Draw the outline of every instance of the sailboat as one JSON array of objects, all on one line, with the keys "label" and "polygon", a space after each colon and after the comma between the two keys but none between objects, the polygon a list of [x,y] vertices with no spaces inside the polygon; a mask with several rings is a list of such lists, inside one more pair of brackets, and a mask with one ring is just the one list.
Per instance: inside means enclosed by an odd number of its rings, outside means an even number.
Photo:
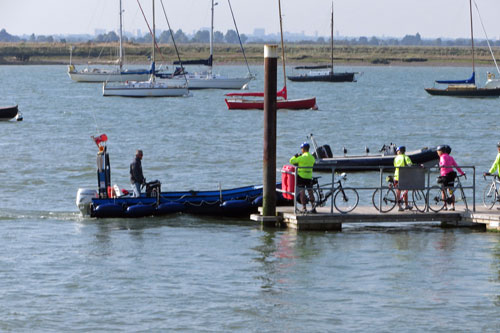
[{"label": "sailboat", "polygon": [[446,89],[434,88],[424,88],[431,95],[445,96],[462,97],[500,97],[500,86],[490,77],[491,84],[486,84],[485,88],[480,88],[476,86],[475,60],[473,28],[472,5],[472,0],[469,0],[470,18],[471,41],[472,53],[472,74],[470,78],[465,80],[436,80],[435,83],[448,85]]},{"label": "sailboat", "polygon": [[[281,38],[282,60],[284,80],[284,88],[277,93],[277,101],[276,105],[277,109],[291,109],[300,110],[309,109],[318,110],[315,97],[300,99],[288,99],[288,96],[286,82],[286,69],[284,48],[283,31],[282,25],[281,4],[280,0],[278,0],[280,25]],[[227,97],[225,100],[228,109],[257,109],[264,110],[264,92],[258,92],[254,93],[250,92],[248,93],[230,93],[225,95]],[[253,98],[257,96],[257,100]]]},{"label": "sailboat", "polygon": [[103,96],[143,97],[174,97],[189,96],[189,91],[186,84],[176,83],[169,80],[156,80],[155,74],[155,49],[156,45],[155,16],[155,0],[152,0],[153,23],[152,36],[152,60],[150,77],[148,81],[137,81],[115,82],[104,82],[103,87]]},{"label": "sailboat", "polygon": [[119,44],[119,51],[118,68],[112,69],[93,68],[91,69],[88,67],[78,71],[72,63],[72,55],[73,47],[70,48],[70,63],[68,67],[68,74],[71,79],[77,82],[102,82],[106,81],[110,82],[115,81],[140,80],[147,80],[151,72],[149,69],[123,69],[123,54],[122,31],[122,0],[119,1],[120,17]]},{"label": "sailboat", "polygon": [[333,57],[333,45],[334,23],[334,16],[333,3],[332,1],[331,18],[331,65],[315,66],[303,66],[295,67],[295,69],[331,69],[327,71],[311,71],[308,73],[299,75],[289,76],[288,77],[289,80],[299,82],[321,81],[326,82],[355,82],[355,72],[345,72],[341,73],[337,72],[334,72]]},{"label": "sailboat", "polygon": [[[213,73],[214,36],[214,0],[211,0],[211,19],[210,42],[210,55],[208,59],[182,61],[182,65],[203,65],[208,67],[207,71],[192,73],[185,73],[185,78],[183,74],[171,78],[171,80],[183,80],[187,79],[189,89],[246,89],[249,82],[255,77],[250,72],[248,65],[248,75],[244,77],[228,77]],[[174,62],[174,64],[181,64],[178,62]]]}]

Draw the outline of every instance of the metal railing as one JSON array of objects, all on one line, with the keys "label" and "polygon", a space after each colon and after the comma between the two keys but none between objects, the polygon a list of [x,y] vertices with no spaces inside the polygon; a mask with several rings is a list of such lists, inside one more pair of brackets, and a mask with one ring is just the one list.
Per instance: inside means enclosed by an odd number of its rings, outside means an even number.
[{"label": "metal railing", "polygon": [[[417,169],[424,169],[426,176],[426,184],[417,190],[423,190],[426,197],[426,211],[429,212],[429,191],[433,188],[435,188],[437,184],[431,184],[431,174],[435,174],[439,175],[439,170],[442,168],[437,166],[432,167],[412,166],[400,167],[400,169],[410,168]],[[394,170],[394,167],[390,166],[379,166],[379,186],[375,187],[349,187],[359,191],[374,191],[378,189],[382,192],[383,190],[392,188],[384,184],[384,174],[385,170]],[[463,190],[472,189],[472,211],[476,213],[476,170],[475,166],[458,166],[459,169],[472,170],[472,185],[468,186],[462,185]],[[322,190],[330,190],[332,194],[336,191],[335,183],[337,167],[331,167],[331,182],[330,187],[321,187]],[[294,204],[294,211],[297,212],[297,196],[298,190],[297,181],[295,181],[294,192],[285,191],[282,189],[277,189],[278,192],[288,194],[293,196]],[[347,168],[350,170],[359,172],[364,171],[373,171],[374,167],[350,166],[343,166],[342,168],[338,168],[341,172]],[[301,167],[295,166],[295,171],[293,172],[286,171],[281,168],[277,168],[277,172],[293,175],[295,180],[297,179],[299,168],[313,169],[313,167]],[[334,213],[334,208],[333,195],[331,195],[330,213]],[[379,213],[382,213],[382,194],[379,197]],[[412,190],[412,188],[399,188],[401,191]],[[443,166],[443,168],[452,168],[452,166]],[[321,173],[325,173],[323,170]]]}]

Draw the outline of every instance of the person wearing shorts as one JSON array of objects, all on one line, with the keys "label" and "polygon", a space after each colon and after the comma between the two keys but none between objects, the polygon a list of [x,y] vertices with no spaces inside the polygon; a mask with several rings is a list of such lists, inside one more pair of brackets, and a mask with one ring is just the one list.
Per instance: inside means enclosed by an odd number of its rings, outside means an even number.
[{"label": "person wearing shorts", "polygon": [[[448,154],[452,150],[447,146],[437,146],[437,152],[440,159],[439,161],[440,171],[440,177],[438,177],[438,183],[442,183],[449,191],[454,187],[454,183],[457,173],[452,169],[454,168],[462,175],[466,175],[458,166],[456,162],[453,157]],[[453,193],[449,193],[451,194],[450,202],[451,206],[450,210],[455,211],[455,197]],[[445,202],[444,210],[448,210],[448,203],[445,199],[446,197],[443,189],[442,193],[442,197]]]},{"label": "person wearing shorts", "polygon": [[406,209],[411,210],[412,208],[408,203],[408,192],[406,189],[403,193],[403,200],[405,204],[404,209],[401,203],[401,191],[398,187],[399,181],[399,167],[404,167],[411,166],[412,162],[410,158],[405,154],[406,150],[406,146],[400,146],[396,148],[397,155],[394,160],[395,173],[394,176],[394,183],[396,192],[396,196],[398,203],[399,207],[399,211],[402,211]]},{"label": "person wearing shorts", "polygon": [[[296,154],[290,159],[290,163],[299,167],[297,171],[297,185],[300,189],[300,200],[303,206],[303,212],[307,211],[306,210],[306,203],[305,190],[307,187],[309,195],[309,199],[312,205],[314,202],[314,197],[312,187],[312,168],[315,162],[315,158],[309,153],[310,144],[305,141],[301,146],[301,154]],[[312,210],[315,212],[315,209]]]}]

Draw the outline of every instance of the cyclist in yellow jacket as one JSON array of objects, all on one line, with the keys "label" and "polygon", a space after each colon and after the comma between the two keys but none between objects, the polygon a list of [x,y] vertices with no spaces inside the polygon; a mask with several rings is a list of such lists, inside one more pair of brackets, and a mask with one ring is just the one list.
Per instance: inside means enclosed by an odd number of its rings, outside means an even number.
[{"label": "cyclist in yellow jacket", "polygon": [[405,204],[405,208],[402,207],[401,202],[401,192],[398,187],[399,179],[399,167],[404,167],[412,165],[412,161],[409,157],[405,155],[406,147],[404,146],[400,146],[396,148],[397,155],[394,160],[394,166],[396,167],[394,177],[394,183],[396,191],[396,196],[399,206],[399,211],[403,211],[405,209],[413,209],[408,203],[408,190],[404,191],[403,197]]},{"label": "cyclist in yellow jacket", "polygon": [[487,175],[491,175],[497,173],[500,175],[500,141],[499,143],[498,141],[497,146],[498,153],[495,160],[490,169],[487,173],[484,173],[485,177]]},{"label": "cyclist in yellow jacket", "polygon": [[[310,146],[308,142],[304,142],[301,146],[301,150],[302,154],[296,154],[290,159],[290,163],[299,167],[297,171],[297,187],[300,187],[300,200],[303,206],[303,211],[306,212],[306,207],[305,188],[307,188],[309,195],[309,199],[312,205],[314,202],[314,197],[312,189],[312,168],[315,162],[315,158],[309,153]],[[312,212],[316,212],[314,208]]]}]

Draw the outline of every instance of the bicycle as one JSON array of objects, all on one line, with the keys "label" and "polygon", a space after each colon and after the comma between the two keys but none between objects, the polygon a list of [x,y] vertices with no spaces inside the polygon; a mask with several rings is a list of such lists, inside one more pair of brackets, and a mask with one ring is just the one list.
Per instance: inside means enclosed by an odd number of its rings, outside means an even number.
[{"label": "bicycle", "polygon": [[[466,175],[459,175],[455,177],[457,184],[453,186],[445,186],[444,183],[439,186],[434,186],[429,188],[427,196],[428,198],[428,204],[431,211],[438,212],[444,210],[445,204],[452,204],[453,196],[458,189],[459,193],[459,198],[454,197],[456,202],[463,201],[465,205],[465,209],[468,210],[468,206],[465,194],[461,183],[460,178]],[[444,199],[442,198],[444,193]]]},{"label": "bicycle", "polygon": [[[396,194],[394,180],[393,176],[387,176],[385,180],[389,183],[387,189],[382,189],[381,193],[379,188],[375,190],[372,196],[372,203],[375,208],[382,213],[386,213],[390,211],[395,207],[398,202],[396,198]],[[420,212],[425,212],[427,207],[426,196],[422,190],[412,190],[411,193],[413,206]],[[382,193],[382,205],[380,210],[379,208],[380,202],[380,197]]]},{"label": "bicycle", "polygon": [[325,205],[329,198],[333,196],[333,204],[338,211],[342,213],[348,213],[355,209],[359,202],[359,193],[353,188],[348,188],[343,186],[342,181],[346,181],[347,178],[345,173],[342,173],[339,180],[333,183],[337,185],[331,190],[326,191],[322,188],[331,188],[331,183],[320,186],[318,180],[321,177],[313,177],[313,187],[312,189],[314,197],[314,202],[311,203],[307,189],[306,190],[306,199],[312,206],[311,212],[315,212],[317,207],[321,207]]},{"label": "bicycle", "polygon": [[496,203],[500,201],[500,195],[499,191],[500,181],[500,177],[497,175],[484,174],[483,177],[486,181],[486,176],[493,176],[491,184],[487,185],[484,190],[483,193],[483,205],[488,209],[492,209],[495,204]]}]

